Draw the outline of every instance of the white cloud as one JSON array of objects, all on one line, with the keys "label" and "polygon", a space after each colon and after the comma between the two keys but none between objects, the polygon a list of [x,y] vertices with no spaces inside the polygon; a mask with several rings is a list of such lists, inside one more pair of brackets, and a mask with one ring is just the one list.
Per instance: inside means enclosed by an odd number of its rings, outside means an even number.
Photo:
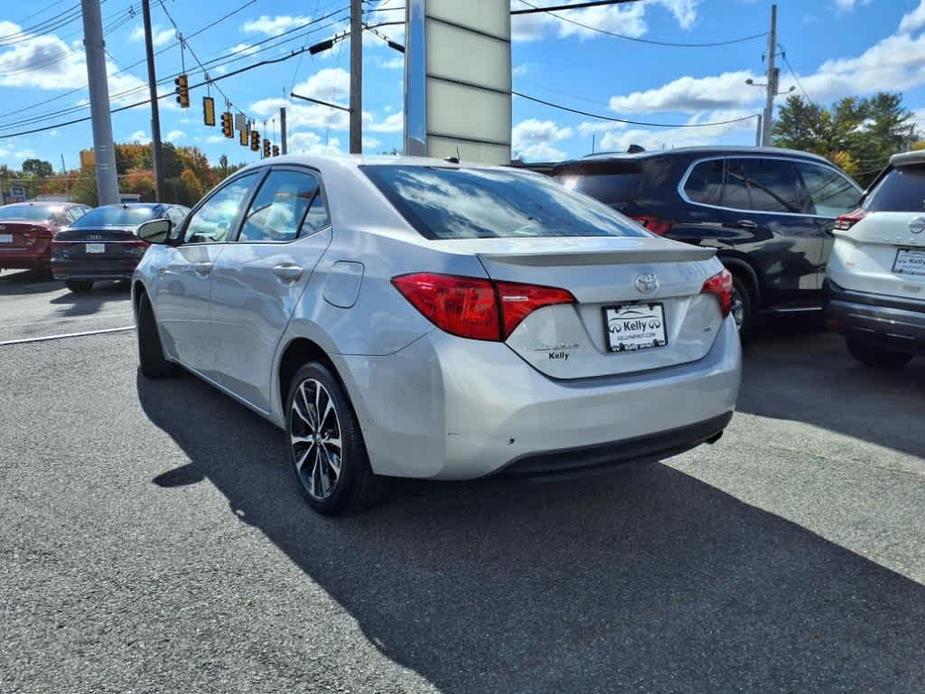
[{"label": "white cloud", "polygon": [[[637,128],[622,128],[605,132],[598,147],[599,151],[626,151],[630,145],[639,145],[648,150],[656,150],[667,148],[715,144],[732,134],[753,131],[756,127],[755,119],[728,124],[693,128],[663,128],[659,129]],[[688,124],[726,121],[751,115],[748,111],[734,110],[704,112],[688,119]]]},{"label": "white cloud", "polygon": [[294,132],[289,134],[288,139],[288,151],[292,154],[336,154],[341,152],[340,142],[337,138],[329,139],[325,142],[318,134],[310,131],[303,132]]},{"label": "white cloud", "polygon": [[238,43],[229,49],[229,54],[236,54],[247,55],[252,54],[259,50],[259,47],[246,43]]},{"label": "white cloud", "polygon": [[349,72],[341,68],[323,68],[295,87],[293,91],[298,94],[337,103],[345,103],[349,97],[349,89],[350,81]]},{"label": "white cloud", "polygon": [[349,127],[349,116],[347,112],[320,105],[301,103],[295,103],[283,98],[268,98],[252,103],[250,110],[257,116],[263,118],[269,118],[277,115],[280,107],[286,106],[287,110],[287,122],[290,128],[298,128],[303,127],[321,129],[328,129],[346,131]]},{"label": "white cloud", "polygon": [[554,121],[549,120],[527,119],[517,124],[512,130],[512,148],[516,156],[526,159],[537,160],[550,160],[561,159],[565,158],[565,153],[552,145],[572,137],[572,128],[558,126]]},{"label": "white cloud", "polygon": [[184,139],[186,137],[186,133],[184,131],[176,129],[168,132],[165,137],[165,141],[172,142],[180,139]]},{"label": "white cloud", "polygon": [[381,67],[388,69],[403,69],[404,65],[404,58],[401,56],[397,56],[387,60],[386,60],[381,63]]},{"label": "white cloud", "polygon": [[517,77],[525,76],[528,72],[528,64],[520,64],[512,67],[512,76]]},{"label": "white cloud", "polygon": [[380,140],[372,137],[362,137],[362,144],[364,151],[369,150],[373,150],[377,148],[382,144]]},{"label": "white cloud", "polygon": [[613,96],[609,102],[610,108],[618,113],[664,111],[677,111],[694,112],[707,109],[728,108],[746,105],[762,97],[763,92],[756,88],[747,86],[744,80],[757,77],[749,71],[726,72],[718,76],[697,78],[689,76],[684,76],[657,88],[635,92],[625,96]]},{"label": "white cloud", "polygon": [[231,142],[235,141],[225,137],[222,135],[211,135],[205,138],[205,142],[209,144],[216,144],[228,141]]},{"label": "white cloud", "polygon": [[[155,24],[152,28],[152,40],[154,47],[160,47],[172,41],[175,37],[175,30],[168,28],[162,29]],[[145,37],[144,29],[142,25],[135,25],[132,30],[129,36],[129,41],[136,42],[144,41]]]},{"label": "white cloud", "polygon": [[242,31],[247,34],[252,33],[262,34],[270,36],[277,36],[295,27],[309,23],[312,18],[305,16],[299,16],[279,15],[272,17],[265,15],[261,15],[258,19],[245,22],[241,27]]},{"label": "white cloud", "polygon": [[374,122],[368,125],[367,129],[374,132],[387,133],[395,133],[402,132],[404,127],[404,121],[403,110],[389,114],[382,122]]},{"label": "white cloud", "polygon": [[137,130],[128,137],[128,141],[131,143],[143,144],[147,144],[151,142],[151,139],[147,132],[143,130]]},{"label": "white cloud", "polygon": [[900,33],[910,33],[922,28],[925,24],[925,0],[921,0],[919,5],[913,10],[903,15],[899,27]]}]

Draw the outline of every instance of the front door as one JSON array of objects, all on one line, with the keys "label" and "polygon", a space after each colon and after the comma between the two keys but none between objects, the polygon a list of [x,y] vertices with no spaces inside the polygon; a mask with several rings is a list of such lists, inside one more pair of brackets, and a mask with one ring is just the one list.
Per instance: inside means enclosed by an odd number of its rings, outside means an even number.
[{"label": "front door", "polygon": [[214,335],[211,325],[211,275],[216,263],[225,249],[225,243],[234,229],[246,203],[261,174],[254,172],[235,178],[215,192],[192,213],[177,245],[164,247],[167,257],[158,270],[157,290],[152,299],[165,346],[169,353],[185,366],[215,379],[213,364],[215,354]]},{"label": "front door", "polygon": [[280,339],[317,263],[330,243],[331,231],[325,199],[317,175],[310,170],[291,167],[273,169],[263,181],[244,216],[236,239],[228,244],[212,270],[212,317],[216,348],[215,365],[218,382],[252,405],[264,411],[270,410],[273,359]]}]

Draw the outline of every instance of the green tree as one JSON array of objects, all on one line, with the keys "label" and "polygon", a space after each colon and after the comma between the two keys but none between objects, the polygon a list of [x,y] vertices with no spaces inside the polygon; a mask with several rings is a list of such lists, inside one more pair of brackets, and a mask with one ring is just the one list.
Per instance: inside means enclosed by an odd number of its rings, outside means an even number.
[{"label": "green tree", "polygon": [[844,98],[829,108],[810,103],[798,96],[790,96],[780,109],[772,131],[773,145],[813,152],[826,157],[843,168],[863,185],[867,185],[886,164],[890,156],[911,146],[916,136],[911,112],[902,105],[902,94],[881,92],[867,99],[852,97]]},{"label": "green tree", "polygon": [[34,158],[24,160],[22,167],[22,171],[24,175],[42,178],[52,175],[53,171],[52,163]]}]

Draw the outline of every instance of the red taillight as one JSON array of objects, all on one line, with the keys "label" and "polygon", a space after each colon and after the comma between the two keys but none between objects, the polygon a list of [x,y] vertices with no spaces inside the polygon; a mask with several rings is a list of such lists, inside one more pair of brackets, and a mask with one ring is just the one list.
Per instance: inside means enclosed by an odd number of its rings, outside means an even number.
[{"label": "red taillight", "polygon": [[850,213],[838,217],[833,228],[842,231],[846,231],[850,229],[858,222],[867,216],[868,212],[862,208],[860,208]]},{"label": "red taillight", "polygon": [[701,293],[714,295],[719,302],[721,314],[724,318],[729,315],[732,306],[733,296],[733,279],[731,274],[728,270],[724,269],[722,271],[707,279],[702,286]]},{"label": "red taillight", "polygon": [[633,216],[632,218],[648,230],[657,235],[663,236],[671,230],[672,222],[657,218],[646,216]]},{"label": "red taillight", "polygon": [[506,282],[496,282],[486,279],[427,273],[417,273],[395,277],[392,281],[401,294],[418,310],[440,329],[455,335],[478,340],[504,341],[525,317],[542,306],[575,302],[574,298],[569,291],[555,288]]}]

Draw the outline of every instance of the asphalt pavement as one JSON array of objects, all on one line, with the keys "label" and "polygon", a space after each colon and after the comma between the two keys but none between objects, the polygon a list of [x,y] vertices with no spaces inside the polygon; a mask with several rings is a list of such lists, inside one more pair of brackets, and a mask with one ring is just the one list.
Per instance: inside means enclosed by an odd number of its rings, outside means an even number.
[{"label": "asphalt pavement", "polygon": [[[774,330],[748,345],[740,409],[723,439],[663,463],[553,484],[504,479],[452,484],[400,482],[384,506],[358,517],[330,521],[311,512],[296,492],[281,432],[191,376],[153,383],[139,378],[133,331],[0,346],[0,691],[5,692],[713,692],[922,691],[925,680],[925,482],[925,360],[916,360],[903,373],[871,372],[851,361],[837,337],[812,330]],[[115,288],[54,304],[65,295],[55,288],[32,290],[4,274],[0,279],[0,340],[130,320],[128,293]]]}]

